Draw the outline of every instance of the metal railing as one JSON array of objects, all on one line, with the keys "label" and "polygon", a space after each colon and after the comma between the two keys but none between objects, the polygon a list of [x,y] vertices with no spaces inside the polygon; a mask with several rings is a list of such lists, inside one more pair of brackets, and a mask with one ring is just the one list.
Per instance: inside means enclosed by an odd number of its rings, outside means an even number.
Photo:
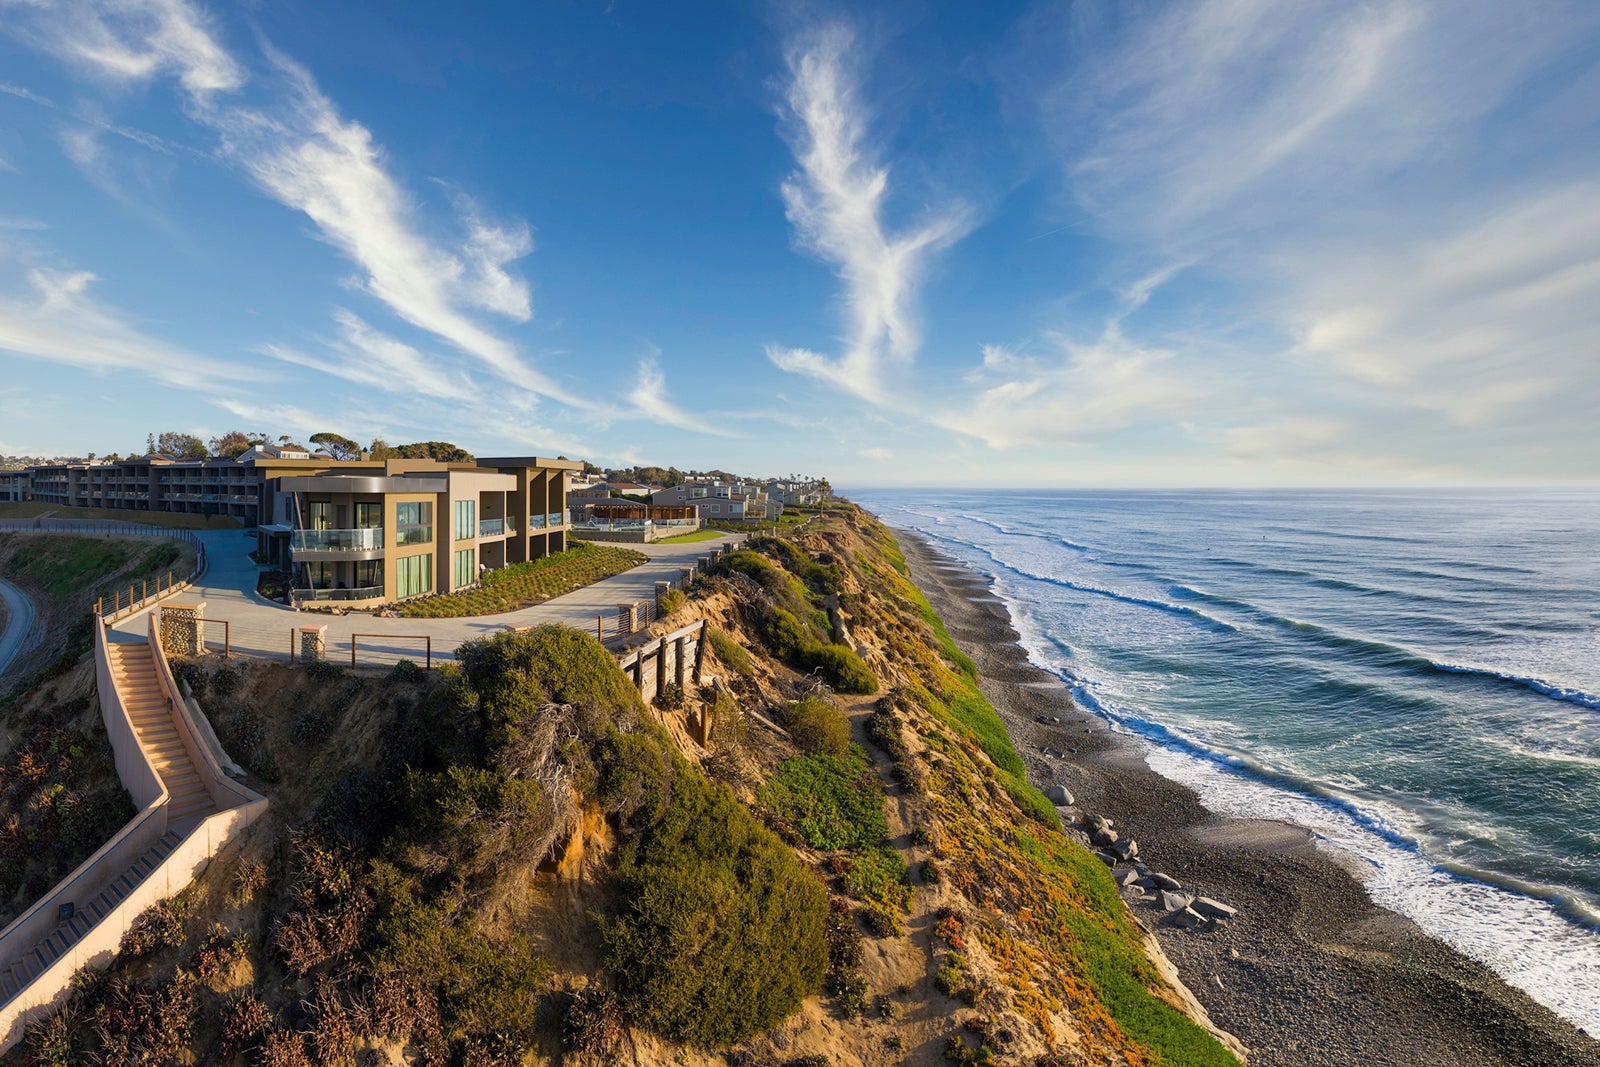
[{"label": "metal railing", "polygon": [[364,528],[360,529],[340,529],[296,530],[290,536],[290,546],[292,550],[309,551],[363,551],[380,550],[384,548],[384,532],[382,528]]},{"label": "metal railing", "polygon": [[361,634],[357,633],[351,635],[351,667],[357,666],[357,652],[358,640],[362,638],[386,640],[420,640],[425,642],[425,659],[424,670],[431,670],[431,635],[369,634]]},{"label": "metal railing", "polygon": [[327,588],[291,587],[290,592],[291,598],[296,601],[349,601],[370,599],[382,597],[384,593],[384,586],[379,586],[348,588]]}]

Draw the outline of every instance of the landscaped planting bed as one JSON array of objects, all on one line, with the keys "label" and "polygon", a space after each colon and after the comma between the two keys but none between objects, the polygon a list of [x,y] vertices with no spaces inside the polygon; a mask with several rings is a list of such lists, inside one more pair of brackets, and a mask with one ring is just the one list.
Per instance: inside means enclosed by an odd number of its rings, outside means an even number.
[{"label": "landscaped planting bed", "polygon": [[649,558],[641,552],[615,546],[576,542],[565,551],[533,561],[515,564],[487,573],[480,587],[452,594],[443,594],[398,604],[398,611],[407,617],[444,618],[505,613],[533,605],[631,569]]}]

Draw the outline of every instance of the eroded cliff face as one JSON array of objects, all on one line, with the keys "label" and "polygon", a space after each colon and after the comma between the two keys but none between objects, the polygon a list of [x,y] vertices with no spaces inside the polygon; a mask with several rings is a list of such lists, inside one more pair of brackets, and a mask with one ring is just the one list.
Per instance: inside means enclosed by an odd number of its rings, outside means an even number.
[{"label": "eroded cliff face", "polygon": [[971,667],[912,584],[891,534],[868,515],[841,503],[785,539],[759,541],[719,562],[660,629],[709,620],[705,684],[643,706],[592,639],[570,631],[507,635],[479,644],[441,677],[183,664],[232,756],[261,775],[271,814],[150,923],[107,975],[94,979],[11,1060],[72,1054],[83,1062],[330,1063],[620,1062],[626,1064],[1222,1064],[1235,1062],[1122,903],[1104,865],[1062,830],[1056,810],[1031,786]]}]

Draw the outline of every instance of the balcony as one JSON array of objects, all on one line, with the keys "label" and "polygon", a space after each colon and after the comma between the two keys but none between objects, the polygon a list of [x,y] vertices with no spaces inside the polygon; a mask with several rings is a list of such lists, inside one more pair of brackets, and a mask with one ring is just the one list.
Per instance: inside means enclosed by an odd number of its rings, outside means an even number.
[{"label": "balcony", "polygon": [[292,598],[298,601],[350,601],[374,599],[383,597],[384,591],[382,586],[342,589],[312,588],[295,588],[291,590]]},{"label": "balcony", "polygon": [[543,514],[536,514],[529,517],[529,530],[536,530],[545,528],[547,516]]},{"label": "balcony", "polygon": [[548,525],[552,527],[556,527],[564,525],[565,521],[565,513],[561,511],[548,513]]},{"label": "balcony", "polygon": [[297,530],[292,533],[290,543],[292,550],[317,552],[340,551],[362,552],[380,550],[384,547],[384,531],[380,527],[367,529],[327,530]]},{"label": "balcony", "polygon": [[479,520],[479,537],[501,537],[517,533],[515,520],[511,518],[496,518]]}]

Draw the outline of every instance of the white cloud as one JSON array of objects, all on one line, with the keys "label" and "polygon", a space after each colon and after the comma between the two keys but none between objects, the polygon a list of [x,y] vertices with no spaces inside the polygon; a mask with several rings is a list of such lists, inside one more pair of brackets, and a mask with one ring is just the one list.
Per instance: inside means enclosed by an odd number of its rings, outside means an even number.
[{"label": "white cloud", "polygon": [[889,462],[893,460],[895,454],[886,447],[875,446],[860,449],[858,454],[864,458],[878,462]]},{"label": "white cloud", "polygon": [[32,298],[0,297],[0,349],[22,357],[100,371],[129,370],[184,388],[204,387],[218,382],[246,377],[243,369],[220,360],[213,360],[152,337],[133,326],[121,312],[95,301],[88,290],[98,278],[89,271],[62,271],[36,267],[26,272]]},{"label": "white cloud", "polygon": [[962,206],[947,208],[901,233],[887,233],[883,218],[890,173],[866,142],[866,118],[852,71],[854,40],[846,27],[835,25],[816,32],[790,51],[787,106],[796,125],[791,138],[800,169],[782,185],[787,214],[802,247],[834,265],[845,286],[850,321],[843,354],[835,358],[805,349],[769,346],[768,357],[783,370],[811,375],[878,404],[891,398],[889,372],[910,366],[922,341],[914,309],[917,287],[931,257],[965,234],[971,214]]},{"label": "white cloud", "polygon": [[1305,360],[1326,361],[1356,383],[1415,406],[1440,411],[1462,426],[1479,427],[1544,397],[1554,411],[1580,400],[1586,409],[1600,396],[1600,300],[1600,185],[1587,182],[1511,203],[1484,220],[1439,237],[1390,244],[1379,253],[1328,258],[1302,268],[1308,281],[1290,309]]},{"label": "white cloud", "polygon": [[986,345],[984,365],[968,375],[965,381],[977,391],[928,417],[947,429],[976,438],[994,449],[1093,441],[1152,418],[1172,417],[1204,401],[1206,390],[1181,378],[1171,366],[1176,352],[1131,344],[1114,321],[1093,344],[1079,344],[1057,335],[1049,340],[1056,351],[1044,356],[1026,356]]},{"label": "white cloud", "polygon": [[481,396],[483,392],[465,374],[445,369],[440,360],[378,330],[346,308],[334,308],[333,317],[339,331],[336,337],[319,339],[322,346],[318,354],[310,355],[290,346],[272,343],[261,346],[260,352],[275,359],[390,392],[412,393],[469,402]]},{"label": "white cloud", "polygon": [[163,74],[173,74],[191,96],[201,98],[242,87],[246,79],[244,70],[215,39],[206,15],[185,0],[81,0],[72,4],[26,3],[17,6],[35,8],[38,17],[30,23],[31,36],[43,47],[98,76],[123,83],[144,82]]},{"label": "white cloud", "polygon": [[672,401],[666,387],[666,382],[657,357],[653,356],[639,362],[635,384],[628,394],[628,401],[636,411],[659,423],[695,432],[717,436],[734,436],[729,431],[715,426],[683,409]]},{"label": "white cloud", "polygon": [[[600,407],[565,389],[523,359],[514,343],[481,322],[475,312],[487,312],[525,323],[533,314],[529,286],[507,268],[532,250],[531,232],[525,222],[491,222],[466,195],[455,195],[461,233],[452,243],[425,234],[419,206],[396,179],[370,129],[342,115],[305,69],[263,44],[271,69],[254,80],[220,42],[202,12],[183,0],[134,0],[119,4],[91,2],[71,8],[37,7],[24,34],[55,53],[112,81],[132,84],[171,74],[186,91],[189,117],[220,136],[224,158],[240,166],[267,195],[310,218],[323,240],[351,259],[362,271],[357,284],[404,320],[478,360],[515,388],[591,411]],[[75,131],[65,136],[69,150],[92,177],[100,160],[91,136]],[[265,103],[244,103],[241,91],[251,86]]]}]

